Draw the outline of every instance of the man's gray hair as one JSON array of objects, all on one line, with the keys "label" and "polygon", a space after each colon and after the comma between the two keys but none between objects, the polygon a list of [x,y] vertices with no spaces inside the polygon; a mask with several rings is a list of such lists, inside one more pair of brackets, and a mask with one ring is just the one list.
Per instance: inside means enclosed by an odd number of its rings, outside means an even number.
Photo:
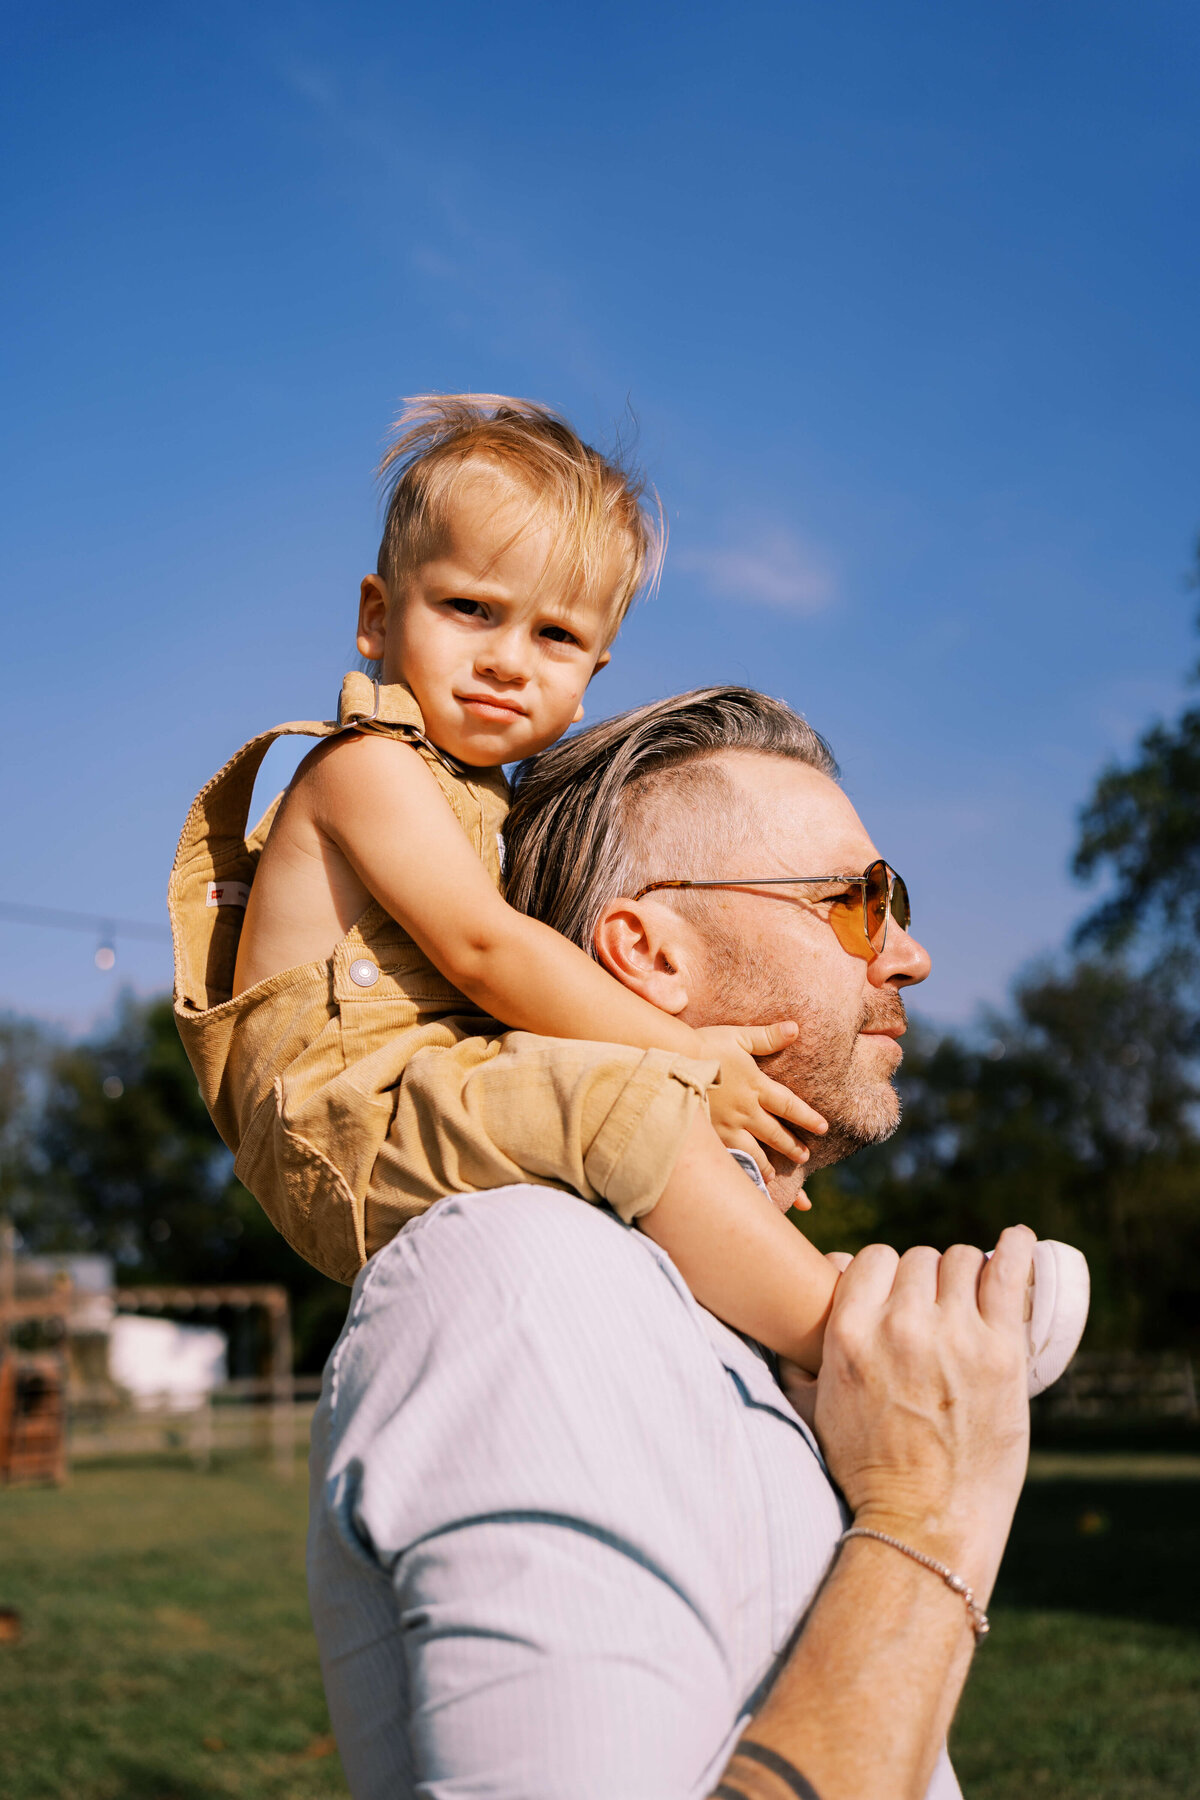
[{"label": "man's gray hair", "polygon": [[[674,696],[597,723],[520,765],[514,802],[505,827],[505,894],[511,905],[551,926],[590,953],[596,922],[610,899],[632,895],[650,880],[688,876],[702,879],[716,852],[744,834],[746,821],[735,790],[715,760],[727,752],[749,752],[798,761],[835,780],[840,772],[827,743],[787,704],[743,687],[720,686]],[[683,857],[689,866],[657,867],[664,856]]]}]

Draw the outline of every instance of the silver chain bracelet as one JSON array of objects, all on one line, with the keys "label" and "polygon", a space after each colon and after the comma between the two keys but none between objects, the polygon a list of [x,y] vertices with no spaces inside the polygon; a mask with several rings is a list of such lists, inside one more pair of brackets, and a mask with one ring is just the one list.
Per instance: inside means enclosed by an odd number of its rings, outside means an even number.
[{"label": "silver chain bracelet", "polygon": [[963,1598],[976,1641],[980,1642],[989,1634],[990,1626],[986,1613],[977,1603],[972,1589],[963,1578],[935,1559],[884,1533],[866,1527],[854,1526],[843,1532],[841,1543],[853,1538],[869,1538],[893,1547],[935,1574],[953,1591]]}]

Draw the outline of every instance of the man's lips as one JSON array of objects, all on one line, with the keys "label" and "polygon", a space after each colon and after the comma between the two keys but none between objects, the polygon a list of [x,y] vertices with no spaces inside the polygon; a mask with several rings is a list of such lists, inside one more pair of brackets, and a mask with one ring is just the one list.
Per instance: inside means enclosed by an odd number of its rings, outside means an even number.
[{"label": "man's lips", "polygon": [[496,696],[480,694],[464,694],[455,696],[462,706],[482,717],[508,722],[517,717],[526,716],[525,709],[515,702],[509,701]]},{"label": "man's lips", "polygon": [[900,996],[893,995],[892,1004],[887,1004],[885,996],[880,995],[876,1011],[868,1012],[860,1028],[860,1035],[884,1037],[895,1040],[904,1035],[907,1029],[907,1018]]}]

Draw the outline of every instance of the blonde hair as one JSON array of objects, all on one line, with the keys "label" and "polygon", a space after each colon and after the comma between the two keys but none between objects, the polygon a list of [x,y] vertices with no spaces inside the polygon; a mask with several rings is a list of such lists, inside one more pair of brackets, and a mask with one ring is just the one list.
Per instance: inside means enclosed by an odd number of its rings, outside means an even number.
[{"label": "blonde hair", "polygon": [[450,502],[469,464],[489,466],[528,494],[528,507],[513,533],[514,542],[534,519],[548,512],[562,533],[553,565],[567,571],[574,592],[595,596],[613,547],[624,544],[621,571],[611,602],[610,636],[614,636],[639,591],[658,585],[667,533],[660,501],[641,473],[626,463],[620,451],[608,458],[586,444],[560,415],[539,403],[492,394],[429,394],[406,399],[378,471],[387,503],[377,571],[389,585],[440,551],[446,540]]},{"label": "blonde hair", "polygon": [[738,686],[718,686],[673,696],[589,726],[519,765],[514,801],[505,823],[505,895],[511,905],[549,925],[591,954],[596,921],[610,899],[633,896],[646,882],[663,878],[721,876],[720,859],[736,850],[748,824],[738,810],[744,805],[716,759],[735,751],[801,762],[835,781],[840,773],[826,740],[786,703]]}]

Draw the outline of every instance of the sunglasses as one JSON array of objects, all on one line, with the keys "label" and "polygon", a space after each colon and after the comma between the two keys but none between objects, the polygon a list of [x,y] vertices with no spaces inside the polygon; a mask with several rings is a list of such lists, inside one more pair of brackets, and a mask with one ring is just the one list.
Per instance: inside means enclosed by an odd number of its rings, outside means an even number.
[{"label": "sunglasses", "polygon": [[851,954],[870,961],[884,952],[889,918],[894,918],[901,929],[908,930],[912,916],[906,883],[882,858],[872,863],[861,875],[780,876],[704,881],[677,879],[651,882],[639,890],[634,900],[656,890],[774,887],[809,884],[844,887],[850,891],[830,897],[831,907],[828,921],[842,947]]}]

